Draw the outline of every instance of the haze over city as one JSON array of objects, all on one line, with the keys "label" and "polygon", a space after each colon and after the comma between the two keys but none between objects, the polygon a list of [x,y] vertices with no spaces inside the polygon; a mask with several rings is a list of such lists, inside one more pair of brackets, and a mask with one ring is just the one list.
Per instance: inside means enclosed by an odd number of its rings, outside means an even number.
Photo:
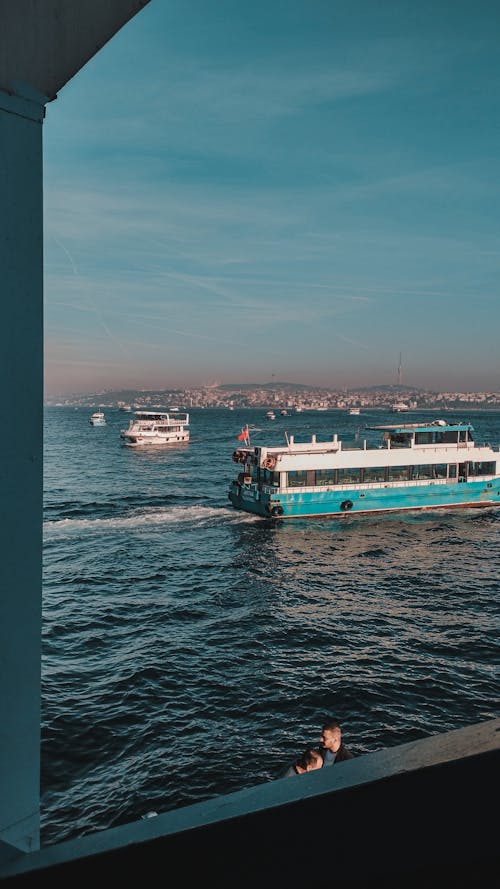
[{"label": "haze over city", "polygon": [[403,383],[443,390],[470,391],[499,390],[500,255],[499,242],[500,92],[499,7],[487,0],[442,2],[301,0],[236,3],[225,0],[152,0],[49,103],[43,128],[45,228],[45,394],[199,386],[211,381],[264,383],[274,378],[336,389],[397,383],[400,352]]}]

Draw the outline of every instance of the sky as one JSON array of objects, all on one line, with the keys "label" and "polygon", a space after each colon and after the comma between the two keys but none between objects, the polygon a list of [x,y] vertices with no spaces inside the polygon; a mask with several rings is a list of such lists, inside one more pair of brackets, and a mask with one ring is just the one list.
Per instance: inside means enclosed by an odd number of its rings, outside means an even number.
[{"label": "sky", "polygon": [[43,127],[45,292],[45,393],[51,395],[130,388],[148,389],[285,381],[336,389],[397,383],[400,352],[403,384],[445,391],[500,390],[500,4],[486,0],[253,0],[152,0],[48,103]]}]

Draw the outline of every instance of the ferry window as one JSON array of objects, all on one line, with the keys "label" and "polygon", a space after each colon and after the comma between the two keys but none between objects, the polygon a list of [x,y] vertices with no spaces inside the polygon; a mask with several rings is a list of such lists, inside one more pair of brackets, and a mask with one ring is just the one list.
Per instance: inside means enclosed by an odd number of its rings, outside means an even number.
[{"label": "ferry window", "polygon": [[432,443],[432,432],[417,432],[415,435],[415,444],[428,444]]},{"label": "ferry window", "polygon": [[394,433],[390,435],[391,447],[408,447],[410,443],[411,435],[402,433]]},{"label": "ferry window", "polygon": [[413,467],[413,479],[432,479],[434,476],[433,471],[435,466],[431,465],[421,465]]},{"label": "ferry window", "polygon": [[336,469],[323,469],[321,470],[316,470],[315,477],[315,484],[319,486],[323,486],[336,484]]},{"label": "ferry window", "polygon": [[485,475],[491,475],[495,474],[495,462],[485,462],[473,462],[469,463],[469,476],[472,475],[480,476]]},{"label": "ferry window", "polygon": [[288,487],[305,487],[307,480],[307,471],[303,470],[297,470],[288,472]]},{"label": "ferry window", "polygon": [[444,431],[442,434],[442,443],[456,443],[458,439],[457,432],[455,431]]},{"label": "ferry window", "polygon": [[457,465],[455,464],[450,464],[448,467],[448,478],[452,479],[456,479],[457,475]]},{"label": "ferry window", "polygon": [[355,483],[359,483],[361,480],[361,470],[358,468],[347,468],[343,469],[338,469],[338,484],[344,484],[348,483],[350,484]]},{"label": "ferry window", "polygon": [[440,478],[447,478],[447,464],[435,464],[433,467],[433,478],[439,479]]},{"label": "ferry window", "polygon": [[409,466],[396,466],[394,467],[389,467],[389,472],[388,477],[389,481],[402,480],[407,480],[409,477]]},{"label": "ferry window", "polygon": [[366,482],[381,482],[385,481],[385,467],[366,467],[364,470],[363,480]]},{"label": "ferry window", "polygon": [[466,442],[467,438],[467,431],[465,430],[460,430],[459,433],[459,442]]}]

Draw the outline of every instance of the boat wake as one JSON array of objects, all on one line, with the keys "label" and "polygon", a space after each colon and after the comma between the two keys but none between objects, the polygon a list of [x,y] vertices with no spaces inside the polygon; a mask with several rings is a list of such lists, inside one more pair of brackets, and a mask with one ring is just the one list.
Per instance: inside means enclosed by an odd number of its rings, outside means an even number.
[{"label": "boat wake", "polygon": [[128,515],[100,518],[66,518],[58,520],[48,520],[43,523],[43,534],[45,539],[85,532],[89,533],[98,532],[113,532],[121,530],[126,531],[143,526],[182,524],[197,525],[222,521],[226,524],[237,524],[243,521],[256,521],[260,517],[241,513],[235,513],[230,506],[208,507],[200,504],[190,506],[160,507],[138,509]]}]

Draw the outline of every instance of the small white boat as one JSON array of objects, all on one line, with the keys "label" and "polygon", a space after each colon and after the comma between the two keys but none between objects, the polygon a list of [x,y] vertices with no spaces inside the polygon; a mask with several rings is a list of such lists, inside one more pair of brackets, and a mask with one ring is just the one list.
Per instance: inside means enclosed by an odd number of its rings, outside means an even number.
[{"label": "small white boat", "polygon": [[268,410],[266,413],[266,418],[270,420],[274,420],[276,419],[276,415],[274,411],[272,410]]},{"label": "small white boat", "polygon": [[392,412],[400,413],[401,412],[405,412],[409,411],[409,405],[404,402],[397,402],[393,404],[392,408]]},{"label": "small white boat", "polygon": [[89,423],[93,426],[102,426],[106,425],[105,414],[101,411],[96,411],[90,416]]},{"label": "small white boat", "polygon": [[281,409],[280,414],[282,416],[288,416],[288,410],[286,409]]},{"label": "small white boat", "polygon": [[358,407],[353,407],[349,409],[349,415],[354,416],[359,416],[360,414],[360,408]]},{"label": "small white boat", "polygon": [[131,421],[128,428],[120,431],[120,436],[125,445],[135,447],[149,445],[176,445],[189,441],[189,414],[183,414],[177,413],[173,416],[163,411],[136,411],[134,417]]}]

